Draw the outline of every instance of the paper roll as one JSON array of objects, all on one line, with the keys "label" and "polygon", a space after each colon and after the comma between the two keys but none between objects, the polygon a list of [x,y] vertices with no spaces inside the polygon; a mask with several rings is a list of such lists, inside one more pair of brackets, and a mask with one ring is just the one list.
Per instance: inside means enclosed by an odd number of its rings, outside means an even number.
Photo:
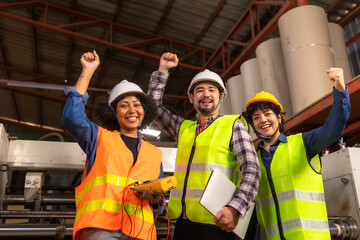
[{"label": "paper roll", "polygon": [[258,59],[255,58],[248,60],[241,65],[240,68],[241,73],[242,77],[242,86],[245,102],[251,99],[251,97],[262,90],[261,79],[257,60]]},{"label": "paper roll", "polygon": [[245,100],[243,92],[244,91],[242,82],[242,78],[241,75],[236,75],[228,79],[227,84],[227,88],[229,95],[231,110],[231,114],[241,114],[242,110],[243,109],[244,109],[245,104]]},{"label": "paper roll", "polygon": [[274,95],[282,105],[286,114],[284,117],[287,119],[292,116],[292,106],[289,88],[283,56],[280,38],[274,38],[266,41],[260,44],[256,49],[256,54],[260,71],[261,81],[262,86],[264,91],[268,92]]},{"label": "paper roll", "polygon": [[330,35],[331,45],[334,55],[335,67],[341,68],[343,69],[345,82],[346,83],[350,82],[353,78],[350,65],[348,56],[346,48],[346,45],[344,37],[343,29],[339,24],[333,23],[328,23]]},{"label": "paper roll", "polygon": [[282,45],[283,54],[286,55],[295,50],[299,48],[308,46],[313,45],[323,45],[330,46],[330,39],[328,27],[327,17],[324,10],[320,7],[312,5],[308,5],[304,6],[298,7],[287,12],[280,17],[278,23]]},{"label": "paper roll", "polygon": [[307,107],[331,92],[332,84],[327,75],[326,70],[331,67],[335,66],[333,54],[330,47],[330,40],[328,24],[326,15],[324,11],[321,7],[308,5],[306,6],[298,7],[291,10],[284,14],[279,20],[279,26],[281,42],[285,63],[292,103],[292,108],[294,113],[298,113]]},{"label": "paper roll", "polygon": [[227,95],[221,105],[220,104],[219,114],[224,115],[229,115],[233,114],[231,112],[230,97],[229,88],[227,83],[225,83],[227,91]]}]

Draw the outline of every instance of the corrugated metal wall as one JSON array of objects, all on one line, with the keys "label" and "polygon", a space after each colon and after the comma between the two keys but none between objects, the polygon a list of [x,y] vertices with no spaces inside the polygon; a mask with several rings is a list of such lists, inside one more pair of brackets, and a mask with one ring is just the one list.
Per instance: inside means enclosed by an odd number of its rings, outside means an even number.
[{"label": "corrugated metal wall", "polygon": [[[351,68],[353,76],[354,77],[360,74],[360,38],[354,42],[347,47],[347,50],[349,58]],[[360,30],[360,17],[358,17],[344,28],[344,34],[345,40],[346,42],[356,35],[359,34]]]}]

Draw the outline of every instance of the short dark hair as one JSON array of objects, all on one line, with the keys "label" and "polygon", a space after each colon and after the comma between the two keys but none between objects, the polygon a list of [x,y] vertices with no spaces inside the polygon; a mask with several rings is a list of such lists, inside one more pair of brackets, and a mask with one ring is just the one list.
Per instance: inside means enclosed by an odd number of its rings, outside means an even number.
[{"label": "short dark hair", "polygon": [[[280,106],[277,105],[271,102],[265,101],[261,101],[259,102],[255,102],[249,105],[249,106],[246,111],[246,113],[247,117],[254,129],[255,130],[252,119],[252,115],[253,115],[255,111],[260,110],[262,111],[266,109],[271,109],[277,116],[280,115],[281,117],[281,122],[279,125],[279,130],[282,134],[285,130],[284,125],[284,118],[285,112],[282,112]],[[255,132],[258,134],[256,131]]]},{"label": "short dark hair", "polygon": [[157,116],[157,107],[155,102],[152,96],[148,95],[129,93],[130,94],[125,94],[111,103],[111,107],[107,104],[103,103],[99,103],[95,111],[96,116],[100,120],[102,125],[107,129],[111,131],[120,130],[120,126],[117,119],[116,115],[116,106],[119,100],[126,96],[130,95],[135,96],[140,100],[141,104],[144,109],[145,113],[144,118],[141,124],[138,128],[139,130],[144,129],[148,126],[154,121]]}]

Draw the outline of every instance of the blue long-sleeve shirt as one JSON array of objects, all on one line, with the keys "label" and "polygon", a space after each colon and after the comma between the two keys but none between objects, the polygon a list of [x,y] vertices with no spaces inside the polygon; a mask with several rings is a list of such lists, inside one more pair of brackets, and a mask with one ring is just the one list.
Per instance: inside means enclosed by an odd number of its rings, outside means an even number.
[{"label": "blue long-sleeve shirt", "polygon": [[[323,149],[335,142],[340,138],[344,131],[346,126],[346,122],[350,114],[351,107],[348,89],[344,91],[340,91],[334,88],[333,89],[333,104],[330,113],[325,122],[322,126],[310,131],[303,133],[303,138],[307,154],[308,160],[312,159],[316,155]],[[262,141],[258,144],[257,149],[260,149],[262,159],[266,168],[269,168],[271,162],[275,152],[280,142],[287,142],[287,138],[284,134],[280,134],[279,138],[270,146],[270,150],[269,152],[265,149]]]},{"label": "blue long-sleeve shirt", "polygon": [[[89,97],[87,93],[83,95],[79,93],[72,87],[67,87],[64,91],[68,98],[68,99],[63,110],[62,124],[69,132],[78,143],[87,156],[88,165],[86,173],[89,173],[95,161],[97,140],[99,126],[88,119],[85,112],[85,106]],[[144,137],[139,133],[139,143],[136,149],[139,151],[141,144],[141,139]],[[163,167],[161,163],[160,169],[160,173],[159,178],[163,177]]]}]

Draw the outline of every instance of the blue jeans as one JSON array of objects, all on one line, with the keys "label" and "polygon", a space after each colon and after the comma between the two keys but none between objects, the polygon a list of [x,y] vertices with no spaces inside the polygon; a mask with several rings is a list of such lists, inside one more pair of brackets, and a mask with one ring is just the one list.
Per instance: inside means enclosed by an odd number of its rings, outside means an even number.
[{"label": "blue jeans", "polygon": [[95,228],[86,228],[81,230],[80,237],[81,240],[121,240],[119,239],[126,240],[141,240],[137,238],[132,238],[122,233],[121,232],[120,230],[116,231],[107,230],[103,229]]}]

